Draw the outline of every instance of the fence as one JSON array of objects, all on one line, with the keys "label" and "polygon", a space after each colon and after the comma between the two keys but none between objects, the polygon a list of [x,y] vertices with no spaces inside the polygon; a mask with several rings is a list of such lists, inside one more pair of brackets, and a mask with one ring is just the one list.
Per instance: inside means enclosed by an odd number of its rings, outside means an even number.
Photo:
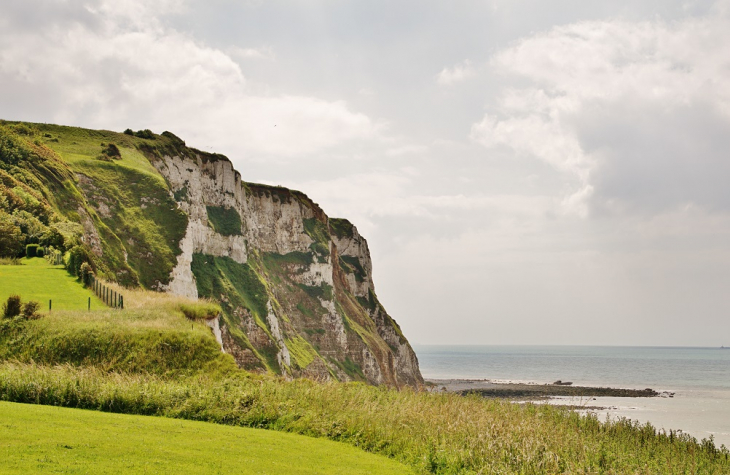
[{"label": "fence", "polygon": [[90,287],[95,294],[107,305],[113,308],[124,309],[124,302],[123,295],[105,285],[105,284],[92,275],[90,276],[91,280]]}]

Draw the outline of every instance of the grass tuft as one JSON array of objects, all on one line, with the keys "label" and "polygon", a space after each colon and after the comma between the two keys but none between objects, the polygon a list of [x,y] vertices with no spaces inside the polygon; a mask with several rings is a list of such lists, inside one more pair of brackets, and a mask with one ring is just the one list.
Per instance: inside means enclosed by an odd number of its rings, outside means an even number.
[{"label": "grass tuft", "polygon": [[178,308],[182,311],[186,318],[191,320],[204,321],[216,318],[222,312],[220,305],[211,301],[203,300],[187,303],[181,303]]}]

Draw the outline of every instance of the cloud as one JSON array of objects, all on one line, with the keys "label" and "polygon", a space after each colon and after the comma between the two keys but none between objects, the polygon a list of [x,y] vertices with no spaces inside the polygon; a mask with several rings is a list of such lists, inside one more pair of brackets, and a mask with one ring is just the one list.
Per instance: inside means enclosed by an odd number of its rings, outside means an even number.
[{"label": "cloud", "polygon": [[659,20],[647,22],[597,21],[574,23],[523,39],[492,57],[492,69],[526,84],[523,88],[504,89],[496,107],[471,127],[471,139],[489,148],[506,147],[519,155],[538,158],[564,174],[566,186],[563,192],[563,210],[581,215],[592,213],[660,213],[690,204],[724,212],[730,212],[730,199],[723,190],[730,177],[730,161],[727,156],[730,139],[730,52],[726,47],[730,39],[730,19],[719,3],[712,15],[669,23]]},{"label": "cloud", "polygon": [[234,46],[227,49],[226,51],[231,57],[246,60],[272,60],[276,58],[273,51],[270,47],[256,48],[243,48],[238,46]]},{"label": "cloud", "polygon": [[[145,2],[139,0],[111,1],[89,1],[85,8],[71,2],[66,5],[65,14],[46,18],[29,30],[19,21],[32,10],[43,9],[39,2],[27,2],[0,21],[0,80],[5,86],[0,98],[5,114],[16,114],[17,119],[51,121],[121,130],[125,128],[150,128],[159,132],[168,128],[195,145],[246,156],[275,155],[282,157],[309,154],[354,141],[376,139],[383,125],[351,109],[346,102],[299,95],[277,94],[262,95],[252,92],[244,72],[231,54],[209,46],[188,35],[166,26],[161,17],[162,13],[183,11],[185,4],[179,1]],[[265,55],[267,50],[238,49],[232,55]]]},{"label": "cloud", "polygon": [[439,85],[448,86],[461,82],[475,75],[475,71],[470,61],[467,59],[461,63],[457,64],[450,68],[446,67],[436,76],[436,81]]},{"label": "cloud", "polygon": [[421,145],[403,145],[396,147],[390,148],[385,151],[385,155],[389,157],[397,157],[406,155],[421,154],[428,152],[428,147]]}]

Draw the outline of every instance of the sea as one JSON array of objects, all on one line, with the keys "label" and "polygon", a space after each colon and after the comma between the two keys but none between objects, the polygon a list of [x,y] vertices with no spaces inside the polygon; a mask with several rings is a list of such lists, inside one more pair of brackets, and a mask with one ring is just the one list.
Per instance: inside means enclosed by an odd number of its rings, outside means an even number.
[{"label": "sea", "polygon": [[589,409],[602,419],[624,417],[643,423],[649,422],[658,429],[683,431],[700,440],[711,437],[719,448],[722,444],[730,449],[730,348],[668,347],[568,346],[470,346],[414,345],[424,379],[485,379],[497,382],[534,383],[543,384],[559,380],[572,382],[575,386],[597,386],[634,389],[650,388],[660,392],[674,393],[674,397],[634,398],[601,397],[586,399],[557,398],[550,403],[597,407],[604,409]]}]

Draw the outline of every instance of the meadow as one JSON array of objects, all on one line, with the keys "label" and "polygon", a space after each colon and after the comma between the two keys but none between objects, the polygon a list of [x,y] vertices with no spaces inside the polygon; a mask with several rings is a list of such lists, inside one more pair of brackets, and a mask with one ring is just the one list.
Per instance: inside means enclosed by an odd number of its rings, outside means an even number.
[{"label": "meadow", "polygon": [[408,467],[387,458],[366,453],[351,446],[326,440],[256,429],[223,426],[209,423],[153,417],[113,414],[55,407],[1,402],[0,407],[0,458],[2,462],[2,473],[19,474],[44,472],[81,473],[177,473],[181,474],[214,473],[311,475],[325,473],[336,475],[397,474],[410,473]]},{"label": "meadow", "polygon": [[5,302],[10,295],[20,295],[25,302],[31,300],[39,302],[41,309],[47,312],[49,300],[52,300],[52,310],[88,310],[88,299],[91,298],[91,308],[95,310],[104,308],[105,304],[89,290],[80,285],[74,277],[69,274],[63,266],[51,266],[45,258],[33,257],[35,258],[19,258],[20,265],[0,265],[0,302]]}]

